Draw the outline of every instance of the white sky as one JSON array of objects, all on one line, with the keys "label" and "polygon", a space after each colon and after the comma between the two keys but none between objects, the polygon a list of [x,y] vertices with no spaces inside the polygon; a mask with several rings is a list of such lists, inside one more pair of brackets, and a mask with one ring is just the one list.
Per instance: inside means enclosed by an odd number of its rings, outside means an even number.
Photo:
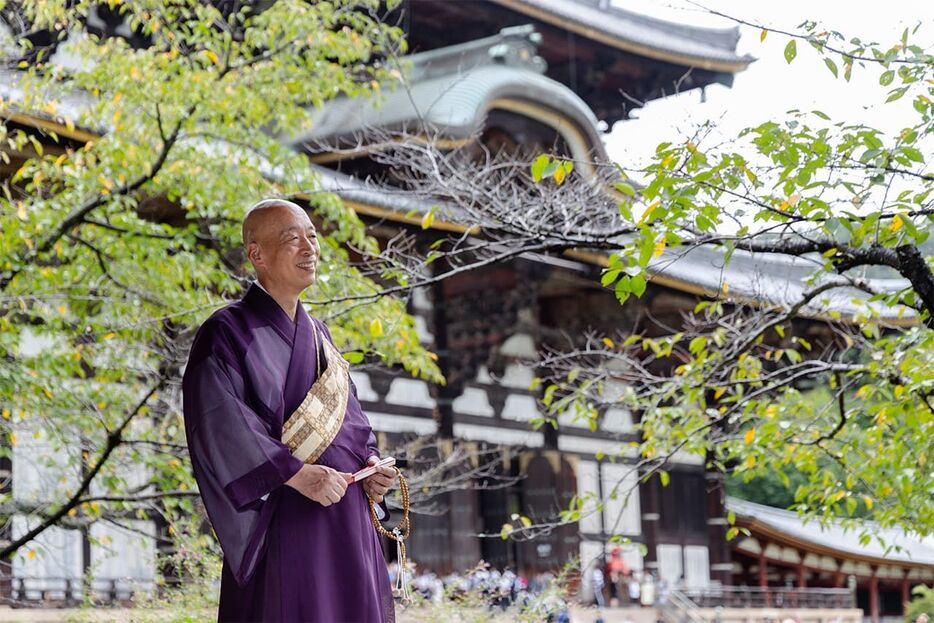
[{"label": "white sky", "polygon": [[[842,63],[837,61],[841,76],[836,80],[811,46],[799,39],[797,58],[788,66],[782,53],[789,38],[770,32],[762,43],[759,29],[740,26],[741,38],[737,50],[758,58],[745,72],[736,74],[732,89],[718,84],[706,89],[706,102],[702,103],[699,89],[651,102],[633,113],[634,119],[617,123],[605,140],[611,158],[628,166],[638,165],[651,155],[657,143],[683,141],[697,125],[707,120],[717,121],[723,136],[735,136],[740,129],[767,121],[782,119],[786,111],[795,108],[803,110],[820,109],[833,119],[864,124],[895,132],[919,119],[908,97],[883,106],[888,91],[899,83],[898,79],[887,88],[878,84],[880,68],[876,66],[854,67],[851,82],[842,79]],[[913,41],[920,46],[934,44],[934,0],[782,0],[775,2],[751,2],[747,0],[700,0],[705,6],[740,19],[794,32],[798,24],[807,19],[817,21],[824,29],[841,31],[848,39],[855,36],[865,41],[876,41],[887,47],[899,41],[904,28],[922,24]],[[734,22],[710,14],[684,0],[613,0],[615,5],[672,21],[711,26],[733,26]]]}]

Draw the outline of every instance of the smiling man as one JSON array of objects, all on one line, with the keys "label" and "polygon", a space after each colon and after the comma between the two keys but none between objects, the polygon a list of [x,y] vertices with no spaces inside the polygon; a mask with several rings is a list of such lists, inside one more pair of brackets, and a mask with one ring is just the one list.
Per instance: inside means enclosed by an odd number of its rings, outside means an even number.
[{"label": "smiling man", "polygon": [[[314,282],[320,251],[314,226],[305,211],[292,202],[269,198],[249,208],[243,223],[243,241],[257,278],[241,300],[216,312],[201,326],[195,338],[183,378],[184,416],[192,465],[207,511],[224,553],[218,621],[260,621],[383,622],[395,620],[389,580],[378,537],[370,521],[366,495],[380,503],[393,482],[394,472],[384,467],[358,485],[349,475],[379,457],[368,419],[359,406],[347,369],[322,321],[309,317],[298,298]],[[283,443],[283,429],[292,417],[309,421],[314,429],[291,435]]]}]

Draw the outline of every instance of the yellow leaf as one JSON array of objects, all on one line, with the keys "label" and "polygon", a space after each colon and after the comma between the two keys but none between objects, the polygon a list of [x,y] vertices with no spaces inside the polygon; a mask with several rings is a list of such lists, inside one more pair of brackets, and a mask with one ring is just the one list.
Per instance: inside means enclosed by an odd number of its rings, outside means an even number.
[{"label": "yellow leaf", "polygon": [[788,204],[791,206],[795,206],[800,200],[800,195],[798,194],[792,194],[788,199]]},{"label": "yellow leaf", "polygon": [[602,342],[606,347],[610,348],[614,348],[615,344],[613,340],[607,337],[606,337],[604,338],[603,338]]},{"label": "yellow leaf", "polygon": [[31,560],[35,559],[37,555],[35,550],[34,549],[30,549],[27,553],[28,558]]},{"label": "yellow leaf", "polygon": [[3,419],[10,419],[11,415],[11,411],[7,408],[3,408],[2,411],[2,415]]},{"label": "yellow leaf", "polygon": [[134,66],[134,67],[131,68],[130,73],[130,77],[134,80],[138,80],[140,77],[140,72],[138,68]]},{"label": "yellow leaf", "polygon": [[765,40],[768,33],[768,29],[762,29],[760,33],[760,42],[764,41]]},{"label": "yellow leaf", "polygon": [[58,309],[58,310],[61,315],[65,315],[67,313],[67,309],[65,305],[61,305]]},{"label": "yellow leaf", "polygon": [[904,391],[904,386],[900,384],[894,386],[894,394],[897,399],[902,397],[901,396],[903,395]]},{"label": "yellow leaf", "polygon": [[113,339],[116,335],[116,333],[112,332],[105,334],[103,337],[104,340],[108,340]]},{"label": "yellow leaf", "polygon": [[430,360],[438,362],[438,356],[436,353],[432,352],[428,352],[427,355]]},{"label": "yellow leaf", "polygon": [[18,206],[17,213],[18,218],[23,221],[27,221],[28,215],[26,208],[26,203],[20,202]]},{"label": "yellow leaf", "polygon": [[867,508],[867,510],[871,510],[873,507],[873,502],[872,498],[867,495],[863,495],[863,500]]},{"label": "yellow leaf", "polygon": [[68,513],[66,514],[70,517],[72,517],[76,516],[77,512],[77,509],[73,507],[74,508],[69,509]]},{"label": "yellow leaf", "polygon": [[423,217],[421,221],[421,226],[423,230],[427,230],[432,226],[434,218],[435,213],[433,209],[429,211]]},{"label": "yellow leaf", "polygon": [[212,63],[216,65],[219,64],[219,59],[218,55],[214,52],[210,50],[209,50],[205,52],[205,53],[208,58]]},{"label": "yellow leaf", "polygon": [[660,200],[656,200],[656,201],[647,206],[641,217],[639,221],[641,223],[645,221],[648,216],[653,210],[656,207],[660,204]]},{"label": "yellow leaf", "polygon": [[34,439],[38,440],[41,439],[41,431],[37,430],[38,431],[35,431],[33,435]]},{"label": "yellow leaf", "polygon": [[748,455],[745,460],[744,464],[747,469],[750,469],[755,466],[756,462],[756,457],[753,455]]},{"label": "yellow leaf", "polygon": [[17,435],[15,433],[11,433],[9,436],[9,440],[11,445],[17,445],[18,441]]},{"label": "yellow leaf", "polygon": [[100,504],[96,501],[92,501],[90,505],[91,510],[97,514],[100,510]]},{"label": "yellow leaf", "polygon": [[557,185],[562,185],[564,181],[566,176],[566,172],[563,167],[559,166],[554,172],[553,177]]},{"label": "yellow leaf", "polygon": [[675,153],[674,155],[673,153],[668,155],[663,159],[662,163],[662,167],[667,168],[674,162],[676,158]]},{"label": "yellow leaf", "polygon": [[371,321],[369,329],[372,337],[377,338],[382,336],[383,332],[383,329],[380,318],[376,318]]},{"label": "yellow leaf", "polygon": [[898,232],[903,226],[903,221],[900,215],[895,215],[891,222],[889,227],[890,231],[894,232]]},{"label": "yellow leaf", "polygon": [[653,256],[657,258],[663,254],[667,244],[667,241],[665,237],[662,237],[655,245],[653,253]]},{"label": "yellow leaf", "polygon": [[52,399],[53,397],[53,395],[51,391],[46,387],[44,387],[43,390],[44,394],[48,397],[46,398]]},{"label": "yellow leaf", "polygon": [[717,400],[721,397],[723,396],[726,391],[726,388],[719,388],[715,391],[714,395],[714,399]]},{"label": "yellow leaf", "polygon": [[755,439],[756,435],[756,428],[752,428],[747,430],[744,436],[744,441],[746,445],[752,444]]},{"label": "yellow leaf", "polygon": [[721,289],[723,296],[728,295],[729,291],[729,285],[727,282],[723,282],[722,285]]}]

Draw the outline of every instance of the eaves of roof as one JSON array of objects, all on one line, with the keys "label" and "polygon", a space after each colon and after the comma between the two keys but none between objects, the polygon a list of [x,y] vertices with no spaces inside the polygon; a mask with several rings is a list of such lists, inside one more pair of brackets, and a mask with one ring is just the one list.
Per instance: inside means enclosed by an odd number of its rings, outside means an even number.
[{"label": "eaves of roof", "polygon": [[863,526],[876,536],[884,538],[886,543],[901,549],[888,551],[878,542],[860,543],[857,529],[847,529],[834,521],[827,525],[807,524],[794,512],[770,507],[730,497],[725,507],[736,514],[737,524],[750,530],[754,536],[763,536],[777,543],[821,555],[867,563],[871,565],[897,565],[902,567],[934,570],[934,547],[930,542],[893,528],[883,529],[872,523]]},{"label": "eaves of roof", "polygon": [[574,0],[490,0],[495,3],[520,13],[612,47],[638,55],[683,66],[730,73],[741,72],[756,59],[748,55],[737,55],[735,49],[739,36],[738,28],[718,29],[677,24],[642,15],[616,7],[602,8]]}]

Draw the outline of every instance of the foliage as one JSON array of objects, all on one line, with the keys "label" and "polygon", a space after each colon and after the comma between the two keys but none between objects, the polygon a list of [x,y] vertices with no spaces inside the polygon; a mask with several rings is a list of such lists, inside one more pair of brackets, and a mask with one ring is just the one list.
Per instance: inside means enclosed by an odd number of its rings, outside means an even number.
[{"label": "foliage", "polygon": [[934,618],[934,589],[923,585],[917,585],[911,591],[913,596],[908,605],[905,615],[905,619],[906,623],[915,623],[919,615],[926,614],[929,619]]},{"label": "foliage", "polygon": [[[311,312],[331,320],[338,345],[426,378],[440,378],[432,355],[420,347],[413,323],[400,299],[376,297],[366,305],[343,297],[380,292],[382,285],[347,261],[351,248],[364,257],[379,252],[357,217],[334,196],[319,191],[307,159],[283,140],[309,127],[309,109],[339,95],[367,97],[388,73],[386,59],[405,49],[398,29],[379,22],[377,1],[236,3],[236,10],[194,0],[95,3],[49,0],[3,4],[28,26],[17,32],[19,96],[0,103],[5,111],[39,112],[58,121],[41,135],[9,120],[0,125],[0,157],[11,173],[0,185],[0,391],[5,455],[31,462],[56,477],[37,490],[2,496],[6,508],[36,515],[40,523],[1,552],[11,555],[54,522],[75,528],[104,518],[116,522],[158,517],[173,527],[177,514],[193,514],[194,486],[185,451],[177,383],[193,331],[207,315],[241,293],[247,277],[238,224],[246,207],[265,195],[305,198],[321,231],[322,259]],[[99,38],[84,29],[89,11],[106,9],[123,15],[134,36]],[[53,45],[40,49],[27,34],[51,32]]]},{"label": "foliage", "polygon": [[[934,178],[927,169],[934,124],[934,57],[906,32],[890,46],[861,42],[805,22],[800,33],[791,33],[785,60],[801,62],[797,44],[810,43],[835,79],[849,80],[853,71],[876,71],[892,114],[907,121],[895,136],[856,121],[831,118],[822,111],[790,111],[787,117],[748,128],[727,144],[704,144],[705,128],[686,141],[661,143],[647,169],[625,172],[615,186],[621,198],[615,239],[590,235],[591,247],[612,250],[601,280],[622,303],[645,292],[647,284],[675,257],[704,248],[715,249],[727,265],[745,252],[812,267],[799,290],[770,275],[743,275],[761,288],[738,296],[724,280],[717,300],[701,302],[682,328],[657,336],[619,334],[589,340],[578,360],[556,355],[540,363],[553,373],[543,392],[551,415],[567,410],[595,426],[599,409],[621,404],[641,414],[642,442],[637,445],[644,473],[658,471],[676,452],[706,456],[710,467],[733,474],[734,481],[767,477],[793,489],[794,507],[807,517],[848,519],[867,514],[885,526],[900,525],[924,534],[934,533],[934,481],[930,467],[934,426],[934,282],[929,234],[934,213]],[[813,387],[829,398],[814,401]],[[610,390],[620,382],[629,385],[622,391]],[[805,476],[792,484],[790,473]]]}]

